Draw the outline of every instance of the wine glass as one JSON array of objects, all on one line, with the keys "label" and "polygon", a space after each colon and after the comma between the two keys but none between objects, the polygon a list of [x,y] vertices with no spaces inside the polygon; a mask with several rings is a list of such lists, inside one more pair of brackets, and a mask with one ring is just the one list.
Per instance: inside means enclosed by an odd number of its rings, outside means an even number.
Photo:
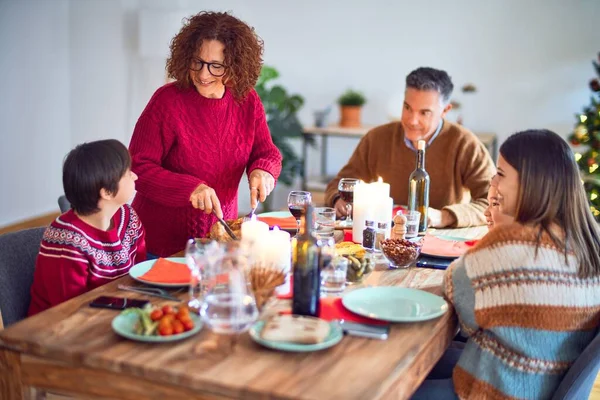
[{"label": "wine glass", "polygon": [[212,270],[212,282],[200,310],[200,314],[204,323],[216,333],[223,334],[237,334],[248,330],[258,317],[258,311],[255,299],[248,285],[246,277],[246,270],[248,266],[248,259],[238,246],[237,248],[227,248],[224,255],[215,264]]},{"label": "wine glass", "polygon": [[346,202],[346,208],[347,216],[345,222],[342,222],[340,225],[347,227],[351,227],[353,224],[352,214],[354,189],[357,184],[358,184],[359,180],[354,178],[343,178],[339,181],[338,188],[339,194],[341,199]]},{"label": "wine glass", "polygon": [[306,191],[291,191],[288,196],[288,204],[289,210],[296,220],[297,224],[297,232],[299,232],[300,226],[300,219],[304,214],[306,210],[306,206],[311,203],[311,193]]}]

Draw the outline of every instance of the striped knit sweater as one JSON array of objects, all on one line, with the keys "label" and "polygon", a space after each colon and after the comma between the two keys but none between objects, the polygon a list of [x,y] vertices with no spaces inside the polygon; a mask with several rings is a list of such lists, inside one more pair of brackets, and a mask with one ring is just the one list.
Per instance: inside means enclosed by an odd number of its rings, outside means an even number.
[{"label": "striped knit sweater", "polygon": [[456,308],[462,331],[470,337],[453,373],[455,391],[461,399],[549,399],[570,366],[594,337],[600,323],[600,277],[582,279],[577,276],[577,263],[575,257],[569,253],[568,261],[547,235],[543,235],[537,256],[535,256],[537,229],[516,224],[495,228],[447,270],[444,284],[446,296]]},{"label": "striped knit sweater", "polygon": [[126,204],[117,211],[112,219],[113,227],[106,232],[93,227],[84,222],[71,209],[58,217],[45,231],[37,258],[33,284],[31,288],[31,301],[28,314],[33,315],[127,274],[129,270],[135,263],[145,260],[146,254],[143,228],[139,219],[131,206]]}]

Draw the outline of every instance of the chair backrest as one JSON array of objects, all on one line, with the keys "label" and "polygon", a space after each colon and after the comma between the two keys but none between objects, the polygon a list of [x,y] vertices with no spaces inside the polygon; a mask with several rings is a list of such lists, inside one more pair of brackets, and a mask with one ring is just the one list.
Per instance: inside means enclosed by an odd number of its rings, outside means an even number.
[{"label": "chair backrest", "polygon": [[36,258],[40,248],[42,237],[46,227],[39,227],[0,235],[0,307],[4,328],[26,317],[30,301],[30,289],[32,284]]},{"label": "chair backrest", "polygon": [[600,329],[594,339],[585,349],[568,371],[553,396],[551,400],[571,400],[588,399],[594,383],[598,374],[600,367]]},{"label": "chair backrest", "polygon": [[65,195],[61,195],[58,199],[58,203],[61,213],[63,213],[67,211],[71,208],[71,205]]}]

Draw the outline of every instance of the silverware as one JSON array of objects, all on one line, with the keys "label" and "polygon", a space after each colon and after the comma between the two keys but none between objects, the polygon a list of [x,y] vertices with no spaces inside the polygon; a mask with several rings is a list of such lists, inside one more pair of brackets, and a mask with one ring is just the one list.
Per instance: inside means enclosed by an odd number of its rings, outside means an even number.
[{"label": "silverware", "polygon": [[118,289],[147,295],[162,298],[173,301],[179,302],[183,301],[178,298],[170,294],[165,290],[157,288],[147,288],[135,287],[123,285],[118,285]]},{"label": "silverware", "polygon": [[234,233],[224,220],[216,215],[214,209],[212,213],[222,225],[231,238],[235,240],[238,240],[237,236]]},{"label": "silverware", "polygon": [[244,221],[247,221],[252,219],[252,218],[255,214],[255,212],[258,206],[258,201],[257,204],[251,211],[251,212],[244,217]]}]

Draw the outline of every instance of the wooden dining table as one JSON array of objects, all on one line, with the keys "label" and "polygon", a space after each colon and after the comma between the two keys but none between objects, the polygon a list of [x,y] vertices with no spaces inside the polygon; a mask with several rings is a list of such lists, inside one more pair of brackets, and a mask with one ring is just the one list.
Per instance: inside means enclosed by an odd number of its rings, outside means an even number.
[{"label": "wooden dining table", "polygon": [[[0,400],[28,398],[33,389],[87,398],[136,399],[323,399],[405,399],[411,396],[443,353],[457,331],[457,321],[452,309],[436,319],[414,323],[393,323],[387,341],[347,336],[336,346],[321,351],[306,353],[288,353],[267,349],[254,342],[247,332],[237,335],[217,335],[205,327],[196,335],[181,341],[161,344],[136,342],[118,336],[111,328],[111,322],[118,312],[89,307],[89,303],[100,295],[150,299],[154,305],[177,304],[171,301],[118,290],[117,285],[143,285],[126,276],[15,324],[0,332]],[[444,271],[421,268],[389,270],[380,265],[360,284],[347,287],[346,292],[369,286],[393,286],[417,288],[440,294]],[[263,314],[288,307],[290,300],[272,299]],[[187,299],[187,293],[180,289],[171,292],[183,300]],[[460,233],[452,230],[452,237]]]}]

